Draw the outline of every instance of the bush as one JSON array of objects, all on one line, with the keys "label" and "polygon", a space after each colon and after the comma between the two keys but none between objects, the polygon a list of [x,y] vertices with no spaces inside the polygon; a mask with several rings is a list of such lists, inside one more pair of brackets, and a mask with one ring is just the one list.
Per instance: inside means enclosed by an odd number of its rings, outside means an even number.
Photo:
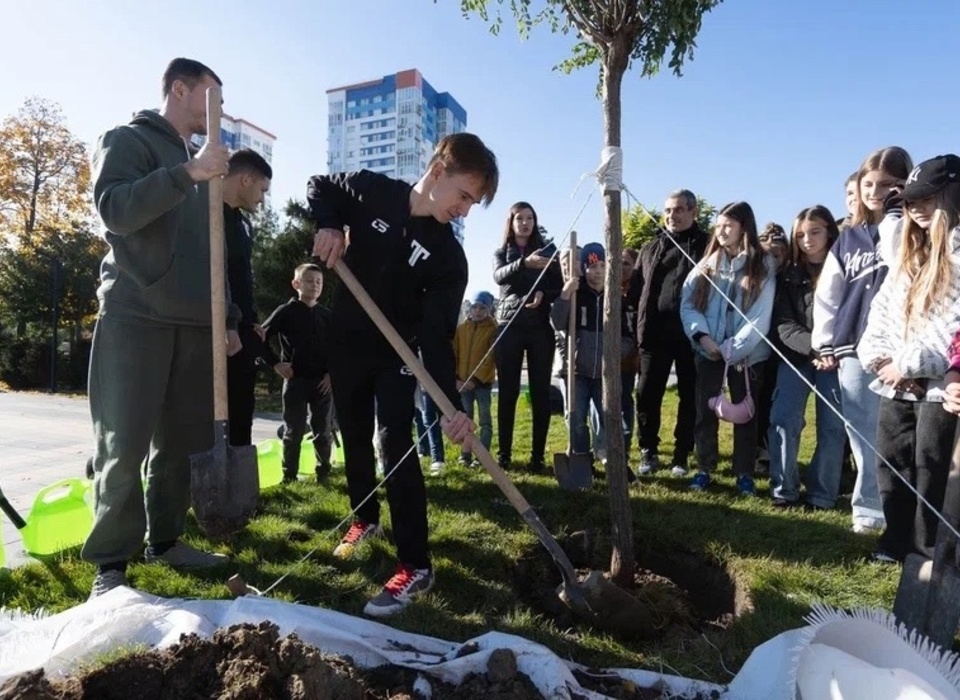
[{"label": "bush", "polygon": [[[46,390],[50,388],[50,337],[31,332],[21,337],[5,336],[0,344],[0,379],[15,390],[41,389]],[[64,390],[85,392],[91,344],[89,340],[83,340],[73,346],[72,352],[59,354],[57,361],[57,390]]]},{"label": "bush", "polygon": [[49,388],[50,368],[50,340],[32,333],[19,337],[6,337],[0,349],[0,379],[16,390],[44,388]]}]

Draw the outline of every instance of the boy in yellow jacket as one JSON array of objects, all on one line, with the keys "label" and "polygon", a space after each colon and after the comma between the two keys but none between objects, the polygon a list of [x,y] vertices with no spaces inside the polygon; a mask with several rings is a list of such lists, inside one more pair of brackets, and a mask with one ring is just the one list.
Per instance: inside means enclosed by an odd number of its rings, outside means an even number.
[{"label": "boy in yellow jacket", "polygon": [[[456,329],[454,340],[457,386],[461,394],[464,412],[473,421],[475,403],[478,411],[479,436],[485,449],[490,450],[492,431],[491,408],[491,392],[496,373],[495,358],[491,349],[495,341],[497,325],[492,316],[494,299],[490,292],[480,291],[473,297],[467,318]],[[462,452],[459,461],[462,466],[479,466],[476,459],[471,460],[471,453],[467,450]]]}]

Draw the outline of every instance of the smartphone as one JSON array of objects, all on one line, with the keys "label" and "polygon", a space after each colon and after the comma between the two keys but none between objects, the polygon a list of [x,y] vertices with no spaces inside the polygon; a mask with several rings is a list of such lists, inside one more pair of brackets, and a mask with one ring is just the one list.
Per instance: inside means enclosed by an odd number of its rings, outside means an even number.
[{"label": "smartphone", "polygon": [[556,246],[552,241],[545,246],[539,250],[537,254],[542,257],[549,258],[553,257],[557,250]]}]

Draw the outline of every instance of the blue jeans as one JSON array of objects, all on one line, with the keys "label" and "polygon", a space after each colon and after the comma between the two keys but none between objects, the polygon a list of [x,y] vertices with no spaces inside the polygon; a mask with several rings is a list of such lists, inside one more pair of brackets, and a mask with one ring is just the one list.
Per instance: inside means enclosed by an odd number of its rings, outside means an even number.
[{"label": "blue jeans", "polygon": [[578,374],[575,378],[575,398],[570,419],[570,433],[573,452],[577,454],[585,454],[590,452],[590,431],[588,427],[588,422],[591,401],[598,412],[599,427],[603,428],[602,403],[602,378],[589,378]]},{"label": "blue jeans", "polygon": [[444,462],[444,448],[442,434],[442,430],[438,419],[439,415],[436,405],[426,392],[422,392],[422,416],[428,439],[430,454],[432,462]]},{"label": "blue jeans", "polygon": [[850,426],[858,431],[862,437],[847,429],[852,453],[857,469],[857,475],[851,499],[853,523],[878,528],[884,527],[885,522],[878,482],[878,459],[873,446],[876,442],[880,397],[868,388],[875,375],[864,371],[857,357],[847,357],[839,360],[839,380],[842,411]]},{"label": "blue jeans", "polygon": [[[622,372],[621,377],[621,385],[622,431],[625,441],[625,451],[628,457],[632,438],[632,429],[635,417],[634,390],[636,374],[632,372]],[[594,436],[594,454],[599,459],[606,459],[606,438],[600,415],[603,408],[599,405],[590,407],[590,426]]]},{"label": "blue jeans", "polygon": [[416,433],[416,446],[419,457],[430,457],[429,445],[429,441],[426,435],[426,427],[423,421],[422,402],[421,393],[418,385],[414,398],[414,409],[413,414]]},{"label": "blue jeans", "polygon": [[[489,451],[491,445],[492,431],[491,404],[492,384],[483,384],[477,383],[471,391],[461,391],[461,398],[464,412],[472,421],[474,417],[474,405],[476,404],[478,419],[480,443]],[[468,455],[468,451],[464,450],[461,454]]]},{"label": "blue jeans", "polygon": [[[811,391],[800,375],[815,385],[818,392],[827,398],[831,405],[840,410],[840,391],[837,371],[817,371],[810,363],[798,368],[783,362],[778,369],[775,390],[773,394],[768,435],[768,447],[770,459],[770,484],[773,497],[793,501],[799,500],[800,482],[797,460],[801,434],[805,424],[804,412]],[[807,502],[818,507],[831,508],[835,505],[840,482],[845,434],[844,424],[840,416],[818,397],[816,401],[816,447],[806,475]]]}]

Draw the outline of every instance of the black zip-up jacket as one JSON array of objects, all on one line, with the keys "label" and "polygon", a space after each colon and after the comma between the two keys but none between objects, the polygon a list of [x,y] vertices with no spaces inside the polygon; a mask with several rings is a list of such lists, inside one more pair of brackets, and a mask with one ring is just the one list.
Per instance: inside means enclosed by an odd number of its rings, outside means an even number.
[{"label": "black zip-up jacket", "polygon": [[[683,334],[679,310],[683,282],[695,265],[676,249],[665,233],[661,233],[641,248],[637,265],[631,277],[626,301],[629,305],[636,299],[637,317],[636,321],[638,346],[649,350],[658,346],[666,331],[674,330]],[[699,261],[705,253],[708,237],[696,224],[692,228],[672,235],[686,253],[695,261]],[[660,308],[661,298],[666,294],[673,302],[676,312],[666,319]],[[674,315],[676,328],[663,327],[664,320],[674,321]]]},{"label": "black zip-up jacket", "polygon": [[[581,277],[576,297],[577,310],[576,321],[575,374],[595,379],[602,377],[603,341],[603,316],[604,290],[596,291],[587,284],[585,277]],[[558,297],[552,305],[550,312],[552,326],[566,338],[571,301]],[[633,341],[626,309],[621,307],[621,327],[620,350],[621,361],[628,355],[633,346]]]},{"label": "black zip-up jacket", "polygon": [[[263,323],[266,339],[262,346],[261,356],[264,362],[272,367],[279,362],[287,362],[292,364],[294,377],[321,379],[328,371],[329,342],[331,325],[331,311],[319,304],[310,307],[294,297],[276,309]],[[279,358],[270,345],[270,341],[274,336],[278,337],[281,353]]]},{"label": "black zip-up jacket", "polygon": [[[501,325],[506,324],[516,313],[516,318],[511,325],[516,326],[542,325],[549,328],[551,304],[559,295],[563,285],[562,275],[559,264],[556,260],[550,264],[537,285],[536,280],[542,270],[529,268],[523,265],[523,255],[515,242],[510,242],[504,247],[497,248],[494,255],[494,282],[500,286],[499,302],[497,308],[497,322]],[[527,309],[522,302],[536,283],[536,290],[543,291],[543,298],[537,309]]]},{"label": "black zip-up jacket", "polygon": [[[371,171],[362,171],[310,178],[307,190],[307,200],[316,228],[349,229],[349,242],[344,261],[400,335],[415,350],[420,349],[425,367],[456,407],[462,403],[456,385],[453,340],[466,287],[468,270],[466,257],[449,224],[442,224],[432,217],[413,217],[410,210],[411,185]],[[388,343],[353,296],[346,290],[340,290],[333,304],[333,343],[360,351],[394,353]]]},{"label": "black zip-up jacket", "polygon": [[814,356],[811,341],[811,333],[813,326],[813,315],[815,286],[809,270],[806,264],[788,263],[779,275],[773,313],[772,323],[774,339],[790,363],[798,367],[809,365]]},{"label": "black zip-up jacket", "polygon": [[252,251],[251,227],[248,219],[242,214],[240,209],[224,204],[224,225],[227,254],[227,271],[232,303],[238,307],[240,312],[240,327],[249,327],[258,322],[254,301],[252,267],[251,263]]}]

